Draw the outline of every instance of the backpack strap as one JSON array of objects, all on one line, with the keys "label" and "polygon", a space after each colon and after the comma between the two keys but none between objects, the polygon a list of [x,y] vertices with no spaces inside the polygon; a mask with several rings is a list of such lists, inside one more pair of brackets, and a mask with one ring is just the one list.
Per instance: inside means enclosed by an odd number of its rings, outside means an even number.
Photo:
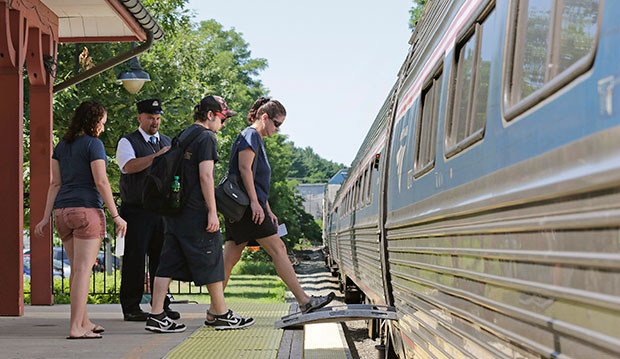
[{"label": "backpack strap", "polygon": [[183,131],[178,135],[174,138],[179,144],[180,147],[185,151],[189,146],[199,135],[205,131],[207,129],[201,126],[199,127],[201,128],[196,129],[191,132],[181,141],[179,138],[180,136],[184,131]]}]

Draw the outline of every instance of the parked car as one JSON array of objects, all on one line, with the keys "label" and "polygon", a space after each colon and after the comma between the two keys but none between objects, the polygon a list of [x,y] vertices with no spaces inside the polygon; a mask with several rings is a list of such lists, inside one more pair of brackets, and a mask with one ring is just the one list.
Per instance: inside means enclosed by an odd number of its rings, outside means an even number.
[{"label": "parked car", "polygon": [[25,279],[30,279],[30,255],[28,254],[29,255],[24,254],[23,260],[24,276]]},{"label": "parked car", "polygon": [[57,260],[62,260],[66,265],[70,265],[70,263],[69,261],[65,250],[64,247],[53,247],[53,258]]},{"label": "parked car", "polygon": [[[53,277],[58,279],[61,278],[70,279],[71,268],[69,264],[61,261],[53,258],[52,267],[52,271]],[[23,258],[24,276],[27,280],[31,278],[31,259],[30,254],[28,249],[28,253],[24,252]]]},{"label": "parked car", "polygon": [[[94,271],[101,272],[105,270],[105,252],[103,251],[99,251],[98,254],[95,265],[94,270]],[[112,269],[119,269],[120,271],[120,259],[112,254],[108,254],[112,259]]]},{"label": "parked car", "polygon": [[70,277],[71,269],[70,265],[65,263],[62,261],[55,259],[53,259],[53,274],[54,278],[62,278],[69,279]]}]

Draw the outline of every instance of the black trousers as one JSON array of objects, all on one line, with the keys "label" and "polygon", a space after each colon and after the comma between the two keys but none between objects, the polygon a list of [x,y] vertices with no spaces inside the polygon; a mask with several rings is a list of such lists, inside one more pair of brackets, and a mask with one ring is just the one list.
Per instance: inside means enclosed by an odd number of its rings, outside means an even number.
[{"label": "black trousers", "polygon": [[[155,274],[159,265],[164,238],[165,225],[162,217],[151,213],[138,206],[122,205],[120,211],[120,215],[128,224],[125,239],[125,249],[122,264],[122,272],[120,294],[120,300],[123,313],[139,311],[145,285],[145,255],[148,255],[150,287],[152,291]],[[169,299],[166,298],[165,308],[169,306]]]}]

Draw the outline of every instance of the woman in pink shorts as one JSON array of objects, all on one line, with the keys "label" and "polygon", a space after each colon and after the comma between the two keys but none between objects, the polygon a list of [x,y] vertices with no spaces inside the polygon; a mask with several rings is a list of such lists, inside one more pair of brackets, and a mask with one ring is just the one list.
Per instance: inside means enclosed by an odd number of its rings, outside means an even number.
[{"label": "woman in pink shorts", "polygon": [[43,230],[48,224],[54,207],[54,222],[68,256],[71,267],[70,288],[71,310],[70,329],[68,339],[99,339],[104,328],[91,322],[88,317],[86,309],[91,271],[105,234],[105,216],[102,206],[104,202],[115,223],[117,234],[124,236],[127,224],[120,216],[115,204],[106,172],[107,158],[103,144],[98,138],[103,131],[107,118],[106,110],[102,105],[94,101],[85,101],[76,109],[68,130],[55,148],[52,157],[52,180],[48,192],[44,216],[35,229],[35,234],[43,239]]}]

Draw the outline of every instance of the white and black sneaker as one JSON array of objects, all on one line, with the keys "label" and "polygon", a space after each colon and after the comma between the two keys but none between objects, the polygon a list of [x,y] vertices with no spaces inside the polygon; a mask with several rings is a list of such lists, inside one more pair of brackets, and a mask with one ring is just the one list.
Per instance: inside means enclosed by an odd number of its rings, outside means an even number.
[{"label": "white and black sneaker", "polygon": [[239,329],[247,327],[255,323],[253,318],[245,318],[236,313],[229,309],[227,313],[221,315],[217,315],[207,312],[208,316],[215,318],[211,320],[207,318],[204,323],[208,326],[213,326],[217,330],[222,330]]},{"label": "white and black sneaker", "polygon": [[182,332],[186,330],[186,326],[183,324],[178,324],[168,317],[165,312],[157,315],[149,314],[146,323],[145,329],[153,332],[162,333],[177,333]]}]

